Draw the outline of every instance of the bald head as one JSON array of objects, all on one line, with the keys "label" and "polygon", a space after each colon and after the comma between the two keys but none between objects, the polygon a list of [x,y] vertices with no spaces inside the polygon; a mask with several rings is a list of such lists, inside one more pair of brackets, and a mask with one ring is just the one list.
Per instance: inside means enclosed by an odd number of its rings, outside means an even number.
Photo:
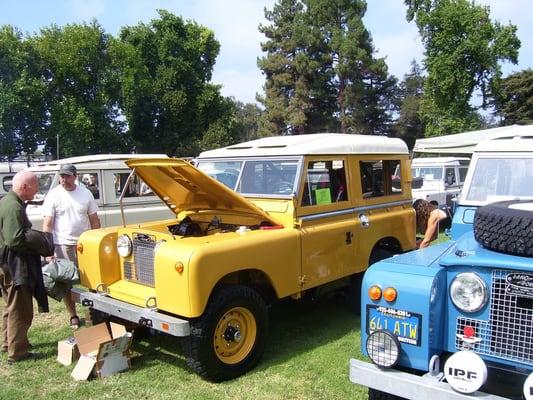
[{"label": "bald head", "polygon": [[37,176],[32,172],[26,169],[21,171],[17,172],[13,178],[12,184],[13,190],[22,200],[32,200],[34,196],[38,189],[38,183]]}]

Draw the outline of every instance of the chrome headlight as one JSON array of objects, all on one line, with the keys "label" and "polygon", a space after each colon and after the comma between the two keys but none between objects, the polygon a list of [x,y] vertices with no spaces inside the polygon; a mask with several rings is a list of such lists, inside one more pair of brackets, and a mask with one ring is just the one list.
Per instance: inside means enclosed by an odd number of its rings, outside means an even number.
[{"label": "chrome headlight", "polygon": [[131,240],[127,235],[123,234],[118,237],[116,242],[117,250],[120,256],[123,257],[127,257],[131,254],[132,250],[132,244]]},{"label": "chrome headlight", "polygon": [[389,332],[384,330],[379,330],[370,334],[367,339],[366,346],[367,354],[376,365],[387,368],[393,367],[398,362],[400,351],[400,345],[398,339]]},{"label": "chrome headlight", "polygon": [[487,287],[481,278],[476,273],[461,273],[454,278],[450,286],[450,296],[455,306],[459,308],[461,311],[470,313],[478,311],[487,303],[488,295]]}]

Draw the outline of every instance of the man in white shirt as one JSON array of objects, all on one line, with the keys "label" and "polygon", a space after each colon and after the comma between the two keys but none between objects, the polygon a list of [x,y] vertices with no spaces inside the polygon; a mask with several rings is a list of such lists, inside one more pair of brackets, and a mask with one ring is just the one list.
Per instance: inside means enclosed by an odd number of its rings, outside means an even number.
[{"label": "man in white shirt", "polygon": [[[92,193],[82,185],[76,185],[77,173],[76,167],[71,164],[62,164],[59,170],[60,184],[48,193],[43,204],[43,231],[53,233],[56,257],[68,259],[77,265],[76,245],[80,235],[86,230],[100,228],[100,222],[97,214],[98,208]],[[71,297],[67,295],[63,300],[70,315],[70,324],[74,329],[78,329],[80,321],[76,313],[75,304]]]}]

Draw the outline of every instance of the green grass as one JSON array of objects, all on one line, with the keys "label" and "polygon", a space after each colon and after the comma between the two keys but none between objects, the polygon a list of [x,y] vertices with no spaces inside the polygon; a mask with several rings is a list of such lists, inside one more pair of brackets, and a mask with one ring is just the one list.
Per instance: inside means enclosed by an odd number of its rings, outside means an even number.
[{"label": "green grass", "polygon": [[[216,384],[205,381],[187,369],[179,340],[165,335],[156,335],[134,340],[131,370],[101,379],[93,379],[87,382],[76,382],[70,376],[73,366],[65,367],[55,360],[57,353],[57,341],[66,338],[71,334],[63,304],[51,300],[51,313],[36,315],[29,336],[39,358],[8,366],[5,352],[0,355],[0,399],[126,399],[255,399],[366,399],[366,389],[352,384],[349,380],[348,366],[350,357],[362,358],[360,350],[359,319],[343,305],[330,299],[308,307],[288,300],[272,307],[269,340],[264,356],[258,366],[246,375],[232,381]],[[4,309],[1,303],[0,312]]]}]

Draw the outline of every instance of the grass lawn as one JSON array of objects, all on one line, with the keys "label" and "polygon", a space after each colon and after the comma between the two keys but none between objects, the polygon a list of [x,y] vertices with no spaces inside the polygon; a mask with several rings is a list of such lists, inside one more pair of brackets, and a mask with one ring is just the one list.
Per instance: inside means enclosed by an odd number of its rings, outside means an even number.
[{"label": "grass lawn", "polygon": [[[36,314],[30,333],[30,340],[40,358],[8,366],[5,353],[0,353],[0,399],[131,399],[295,399],[366,399],[366,389],[349,382],[348,371],[349,357],[362,357],[360,351],[359,318],[352,314],[347,307],[333,299],[309,306],[287,301],[276,305],[272,308],[269,340],[263,359],[254,370],[235,380],[218,384],[208,383],[189,371],[186,366],[179,340],[165,335],[156,335],[134,340],[131,370],[103,379],[93,379],[87,382],[76,382],[69,376],[74,366],[66,367],[54,360],[57,354],[57,341],[71,336],[71,330],[67,325],[67,315],[62,304],[50,299],[51,312],[47,314]],[[0,313],[4,303],[0,301]]]}]

